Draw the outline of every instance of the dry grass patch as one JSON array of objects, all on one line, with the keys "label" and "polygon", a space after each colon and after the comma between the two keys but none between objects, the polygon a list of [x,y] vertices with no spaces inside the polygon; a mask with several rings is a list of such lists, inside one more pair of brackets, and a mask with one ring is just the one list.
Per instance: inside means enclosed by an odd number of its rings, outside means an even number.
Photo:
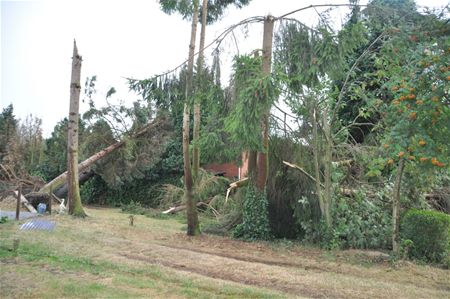
[{"label": "dry grass patch", "polygon": [[[135,226],[129,226],[128,215],[116,209],[87,208],[88,219],[75,219],[69,216],[50,216],[57,224],[54,232],[20,232],[16,223],[3,224],[0,228],[0,280],[2,284],[1,298],[68,298],[142,298],[157,297],[180,298],[254,298],[301,297],[316,298],[324,297],[337,298],[450,298],[450,271],[411,263],[394,264],[376,257],[377,253],[367,253],[363,251],[323,251],[294,244],[258,242],[249,243],[216,236],[187,237],[182,231],[185,225],[173,218],[157,219],[135,215]],[[20,239],[20,246],[17,253],[10,251],[14,238]],[[77,285],[80,290],[74,290]]]}]

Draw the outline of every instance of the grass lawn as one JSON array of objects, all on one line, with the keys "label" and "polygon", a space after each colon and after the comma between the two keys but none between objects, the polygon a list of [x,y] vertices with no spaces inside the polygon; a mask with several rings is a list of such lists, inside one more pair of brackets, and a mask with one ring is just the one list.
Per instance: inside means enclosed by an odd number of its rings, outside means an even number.
[{"label": "grass lawn", "polygon": [[[58,215],[45,217],[56,222],[56,228],[53,232],[39,231],[18,231],[19,223],[11,221],[0,225],[0,298],[321,298],[450,298],[450,271],[409,262],[391,263],[377,253],[360,251],[327,251],[306,247],[290,242],[266,243],[248,243],[217,236],[203,235],[199,237],[187,237],[183,230],[185,225],[175,218],[159,219],[136,215],[135,226],[129,226],[128,215],[116,209],[86,208],[89,218],[81,219]],[[18,250],[13,250],[13,240],[19,240]]]}]

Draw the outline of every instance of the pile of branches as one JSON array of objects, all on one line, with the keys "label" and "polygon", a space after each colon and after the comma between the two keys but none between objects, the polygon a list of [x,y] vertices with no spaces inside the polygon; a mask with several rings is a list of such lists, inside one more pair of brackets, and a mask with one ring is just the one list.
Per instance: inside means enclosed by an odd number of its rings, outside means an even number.
[{"label": "pile of branches", "polygon": [[45,183],[43,179],[36,176],[32,176],[26,172],[22,172],[19,174],[16,173],[13,168],[5,164],[0,164],[0,199],[12,194],[13,191],[18,190],[21,186],[23,194],[25,194],[39,190]]}]

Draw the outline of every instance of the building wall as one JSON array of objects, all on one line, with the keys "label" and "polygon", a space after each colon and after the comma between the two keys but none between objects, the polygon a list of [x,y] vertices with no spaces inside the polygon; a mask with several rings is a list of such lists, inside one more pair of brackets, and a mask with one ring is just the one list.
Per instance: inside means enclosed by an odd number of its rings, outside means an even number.
[{"label": "building wall", "polygon": [[224,176],[230,178],[237,178],[241,179],[247,176],[248,166],[248,151],[244,151],[242,154],[242,167],[238,167],[234,162],[220,164],[218,163],[214,163],[208,164],[203,166],[203,169],[213,172],[215,174],[220,173],[224,173]]},{"label": "building wall", "polygon": [[203,167],[204,169],[212,172],[216,174],[219,173],[224,172],[224,176],[230,178],[237,178],[239,175],[239,168],[233,163],[225,163],[221,164],[215,163],[210,163],[212,164],[204,165]]}]

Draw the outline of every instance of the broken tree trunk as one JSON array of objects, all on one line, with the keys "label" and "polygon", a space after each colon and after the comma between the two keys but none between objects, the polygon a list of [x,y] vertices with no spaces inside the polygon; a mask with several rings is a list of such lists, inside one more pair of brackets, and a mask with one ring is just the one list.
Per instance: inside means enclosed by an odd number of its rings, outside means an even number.
[{"label": "broken tree trunk", "polygon": [[[126,144],[126,140],[122,140],[115,143],[103,149],[82,162],[78,164],[78,171],[82,172],[99,160],[103,158],[112,152]],[[38,192],[45,193],[49,193],[53,190],[57,190],[67,182],[67,171],[66,171],[42,187]],[[164,120],[157,120],[152,123],[147,125],[132,135],[132,139],[140,136],[147,132],[150,129],[159,127],[163,124]]]},{"label": "broken tree trunk", "polygon": [[[256,186],[260,192],[264,192],[266,186],[268,171],[268,158],[269,136],[269,123],[270,107],[263,115],[261,121],[262,127],[263,151],[258,153],[257,164],[257,173]],[[270,76],[271,72],[272,42],[273,40],[273,31],[275,18],[269,14],[264,21],[263,46],[262,73],[266,76]]]},{"label": "broken tree trunk", "polygon": [[79,217],[85,217],[86,215],[83,209],[80,195],[78,175],[79,171],[78,166],[78,153],[79,147],[78,143],[79,115],[79,102],[81,87],[80,83],[82,59],[78,52],[75,40],[74,39],[74,44],[72,62],[72,67],[70,91],[69,124],[68,122],[68,144],[67,148],[68,154],[68,169],[67,173],[68,187],[68,198],[69,214]]},{"label": "broken tree trunk", "polygon": [[231,191],[240,187],[248,185],[248,182],[249,178],[247,177],[240,180],[229,184],[229,188],[227,190],[225,201],[226,202],[228,201],[229,195]]}]

